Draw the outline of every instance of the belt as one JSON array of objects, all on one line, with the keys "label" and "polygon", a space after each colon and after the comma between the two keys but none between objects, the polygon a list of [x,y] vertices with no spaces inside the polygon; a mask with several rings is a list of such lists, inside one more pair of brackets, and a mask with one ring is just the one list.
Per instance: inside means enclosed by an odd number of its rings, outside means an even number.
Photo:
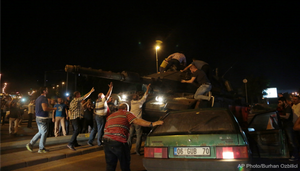
[{"label": "belt", "polygon": [[203,85],[211,85],[211,83],[207,82],[205,83],[201,84]]}]

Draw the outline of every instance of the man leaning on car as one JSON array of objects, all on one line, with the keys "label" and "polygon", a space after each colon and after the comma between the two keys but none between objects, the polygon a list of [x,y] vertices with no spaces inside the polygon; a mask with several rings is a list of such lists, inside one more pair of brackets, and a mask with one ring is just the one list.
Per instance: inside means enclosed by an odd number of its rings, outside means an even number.
[{"label": "man leaning on car", "polygon": [[105,126],[103,139],[104,143],[104,148],[106,163],[106,171],[114,171],[116,168],[118,160],[120,161],[120,166],[122,171],[130,171],[130,150],[127,142],[130,124],[134,124],[146,127],[151,127],[163,124],[163,121],[150,122],[140,118],[136,118],[132,113],[127,110],[129,108],[126,103],[119,104],[119,109],[117,112],[113,113],[107,117],[106,125]]}]

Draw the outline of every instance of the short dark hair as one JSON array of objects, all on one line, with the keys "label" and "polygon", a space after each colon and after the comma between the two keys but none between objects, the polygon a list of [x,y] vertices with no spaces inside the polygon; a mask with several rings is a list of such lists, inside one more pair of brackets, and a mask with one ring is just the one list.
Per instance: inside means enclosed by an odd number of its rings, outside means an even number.
[{"label": "short dark hair", "polygon": [[286,98],[282,97],[281,97],[277,99],[279,100],[277,101],[282,101],[286,102]]},{"label": "short dark hair", "polygon": [[41,94],[45,93],[43,92],[46,91],[47,87],[43,86],[39,88],[40,95]]},{"label": "short dark hair", "polygon": [[128,104],[124,103],[122,103],[119,105],[119,109],[125,109],[123,110],[128,109]]},{"label": "short dark hair", "polygon": [[299,99],[297,100],[300,100],[300,96],[293,96]]},{"label": "short dark hair", "polygon": [[81,92],[78,91],[75,91],[73,94],[75,98],[77,94]]}]

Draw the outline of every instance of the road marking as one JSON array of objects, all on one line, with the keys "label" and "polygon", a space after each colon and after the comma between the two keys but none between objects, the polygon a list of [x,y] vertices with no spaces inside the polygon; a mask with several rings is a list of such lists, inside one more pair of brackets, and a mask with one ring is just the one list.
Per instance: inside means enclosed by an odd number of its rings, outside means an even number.
[{"label": "road marking", "polygon": [[[91,157],[87,157],[81,158],[79,157],[82,157],[82,155],[79,155],[66,158],[61,160],[56,161],[52,161],[57,163],[50,164],[53,166],[50,166],[44,169],[38,169],[41,170],[48,170],[62,166],[66,166],[64,165],[69,164],[75,163],[80,161],[92,159],[96,157],[101,157],[105,156],[104,152],[102,151],[101,153],[96,155],[92,155]],[[78,157],[78,159],[76,159],[74,160],[75,157]],[[66,160],[72,160],[70,161],[64,161]],[[98,153],[100,152],[96,152],[94,153]],[[91,154],[93,153],[88,153]],[[86,155],[85,153],[84,155]]]}]

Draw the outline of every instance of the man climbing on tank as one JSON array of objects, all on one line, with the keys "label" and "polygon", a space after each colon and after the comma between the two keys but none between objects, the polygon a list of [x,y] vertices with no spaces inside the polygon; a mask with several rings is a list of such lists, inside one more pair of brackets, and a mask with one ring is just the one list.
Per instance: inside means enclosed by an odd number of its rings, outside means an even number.
[{"label": "man climbing on tank", "polygon": [[170,55],[166,58],[168,62],[168,63],[163,71],[162,69],[161,72],[167,71],[169,69],[173,66],[175,69],[179,71],[183,65],[184,68],[186,65],[186,58],[184,54],[180,52],[175,52],[177,53],[174,53]]},{"label": "man climbing on tank", "polygon": [[[192,78],[189,80],[181,80],[181,83],[194,83],[194,82],[200,86],[198,88],[194,95],[194,99],[211,101],[212,107],[214,104],[214,98],[212,95],[210,89],[211,91],[212,86],[209,80],[203,70],[199,69],[194,65],[190,65],[190,70],[192,74]],[[196,106],[196,108],[197,108],[199,104],[199,100]],[[205,94],[208,93],[208,96],[203,94]]]}]

